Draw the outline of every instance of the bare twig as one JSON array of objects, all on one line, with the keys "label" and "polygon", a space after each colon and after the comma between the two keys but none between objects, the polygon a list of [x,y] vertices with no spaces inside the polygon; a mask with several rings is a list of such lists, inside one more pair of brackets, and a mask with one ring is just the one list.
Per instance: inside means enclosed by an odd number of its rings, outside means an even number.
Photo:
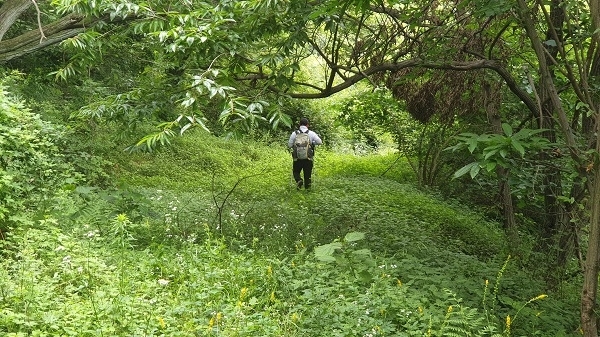
[{"label": "bare twig", "polygon": [[41,12],[36,1],[35,0],[31,0],[34,5],[36,9],[37,15],[37,20],[40,33],[40,44],[45,38],[46,40],[46,37],[44,33],[42,28],[41,17]]},{"label": "bare twig", "polygon": [[223,233],[223,212],[225,207],[228,200],[231,196],[240,183],[245,180],[254,177],[259,176],[265,173],[266,171],[264,168],[261,172],[241,177],[235,183],[225,194],[225,196],[220,200],[217,198],[223,193],[215,194],[216,186],[215,187],[216,170],[213,170],[212,181],[212,194],[213,202],[217,210],[217,214],[218,228],[222,235]]}]

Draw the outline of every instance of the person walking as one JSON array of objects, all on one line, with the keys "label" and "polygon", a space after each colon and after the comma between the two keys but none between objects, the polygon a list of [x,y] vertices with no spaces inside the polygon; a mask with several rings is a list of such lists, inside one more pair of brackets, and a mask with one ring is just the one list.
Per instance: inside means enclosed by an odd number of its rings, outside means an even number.
[{"label": "person walking", "polygon": [[[310,189],[312,181],[311,178],[313,168],[314,150],[316,145],[322,145],[322,141],[318,134],[311,130],[309,130],[309,122],[307,118],[301,118],[299,124],[299,129],[294,131],[289,137],[288,146],[292,151],[293,163],[292,172],[298,190],[304,186],[306,190]],[[303,173],[303,180],[301,177],[301,173]]]}]

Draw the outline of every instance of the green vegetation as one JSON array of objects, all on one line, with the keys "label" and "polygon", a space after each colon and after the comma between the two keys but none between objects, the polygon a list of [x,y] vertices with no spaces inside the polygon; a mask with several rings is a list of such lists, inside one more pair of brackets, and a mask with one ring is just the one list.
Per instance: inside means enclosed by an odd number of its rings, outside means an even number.
[{"label": "green vegetation", "polygon": [[[600,251],[600,0],[507,1],[351,0],[305,1],[223,0],[147,1],[111,0],[0,0],[0,325],[0,335],[17,336],[329,335],[336,336],[598,336]],[[307,117],[326,145],[318,149],[313,191],[298,192],[291,182],[289,155],[284,144],[300,117]]]},{"label": "green vegetation", "polygon": [[[296,191],[290,180],[290,157],[282,144],[224,140],[199,131],[175,140],[173,146],[150,153],[123,153],[126,143],[114,143],[98,136],[96,147],[110,163],[97,159],[96,176],[109,176],[115,188],[101,188],[82,184],[59,187],[49,207],[37,210],[35,215],[15,226],[7,221],[0,273],[0,332],[6,336],[453,336],[548,336],[573,335],[577,327],[577,298],[569,291],[543,294],[544,284],[524,267],[525,259],[509,258],[501,225],[468,208],[417,188],[410,165],[393,154],[356,157],[318,149],[313,191]],[[46,191],[31,189],[30,195],[48,195]],[[32,207],[20,209],[25,218]],[[42,154],[53,150],[39,147]]]}]

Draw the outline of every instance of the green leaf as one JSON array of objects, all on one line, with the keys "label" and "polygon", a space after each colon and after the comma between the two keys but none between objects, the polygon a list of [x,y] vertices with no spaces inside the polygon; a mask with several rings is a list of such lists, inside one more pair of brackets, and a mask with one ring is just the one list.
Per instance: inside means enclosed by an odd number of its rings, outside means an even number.
[{"label": "green leaf", "polygon": [[498,148],[490,150],[486,154],[484,150],[485,156],[484,154],[484,159],[487,160],[492,156],[499,152],[500,149]]},{"label": "green leaf", "polygon": [[92,193],[93,191],[97,190],[97,187],[83,186],[77,186],[75,189],[76,192],[81,195],[88,195]]},{"label": "green leaf", "polygon": [[362,240],[365,238],[365,233],[363,232],[351,232],[345,235],[344,241],[349,242],[353,242],[357,241]]},{"label": "green leaf", "polygon": [[315,248],[315,254],[318,258],[327,256],[331,257],[335,251],[336,249],[340,249],[343,245],[339,242],[335,242],[323,245],[322,245]]},{"label": "green leaf", "polygon": [[478,142],[476,138],[470,138],[472,139],[467,139],[466,142],[468,145],[468,149],[470,153],[473,153],[476,148],[477,148]]},{"label": "green leaf", "polygon": [[474,163],[477,165],[472,165],[472,166],[470,170],[470,175],[472,179],[475,178],[480,171],[481,167],[478,163]]},{"label": "green leaf", "polygon": [[513,140],[511,142],[512,147],[516,150],[523,156],[525,155],[525,150],[523,146],[519,141]]},{"label": "green leaf", "polygon": [[503,123],[502,126],[503,132],[504,130],[505,135],[509,137],[512,136],[513,132],[513,131],[512,127],[508,124],[507,123]]},{"label": "green leaf", "polygon": [[181,135],[188,129],[192,126],[192,123],[188,123],[182,127],[180,131],[180,135]]},{"label": "green leaf", "polygon": [[479,165],[478,162],[473,162],[471,163],[466,165],[461,168],[454,173],[453,178],[454,179],[458,178],[464,175],[470,171],[474,165],[478,166]]},{"label": "green leaf", "polygon": [[334,259],[337,265],[341,267],[345,267],[349,266],[350,262],[347,258],[337,255],[339,256],[335,256]]},{"label": "green leaf", "polygon": [[368,271],[364,270],[363,270],[356,274],[356,277],[360,280],[364,282],[370,282],[373,278],[373,276]]}]

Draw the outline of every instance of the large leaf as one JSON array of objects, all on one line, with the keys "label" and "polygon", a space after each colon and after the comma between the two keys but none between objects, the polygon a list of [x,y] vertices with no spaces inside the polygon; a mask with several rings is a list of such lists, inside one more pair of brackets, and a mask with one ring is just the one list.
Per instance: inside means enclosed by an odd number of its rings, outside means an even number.
[{"label": "large leaf", "polygon": [[477,162],[473,162],[464,166],[460,169],[455,172],[453,176],[453,179],[459,178],[460,177],[471,171],[473,166],[479,166],[479,163]]},{"label": "large leaf", "polygon": [[335,261],[335,259],[333,255],[336,249],[341,249],[342,245],[340,242],[335,242],[327,244],[316,247],[314,251],[315,255],[316,258],[322,261],[329,262]]},{"label": "large leaf", "polygon": [[525,150],[522,144],[518,141],[513,139],[511,142],[512,147],[519,152],[521,156],[524,156],[525,154]]},{"label": "large leaf", "polygon": [[502,126],[503,132],[504,130],[505,135],[509,137],[513,135],[513,131],[512,127],[508,124],[507,123],[503,123]]},{"label": "large leaf", "polygon": [[481,167],[478,162],[476,165],[472,165],[470,171],[469,170],[471,178],[475,178],[480,171]]},{"label": "large leaf", "polygon": [[365,233],[363,232],[351,232],[347,234],[346,235],[344,239],[347,242],[353,242],[357,241],[362,240],[365,238]]}]

